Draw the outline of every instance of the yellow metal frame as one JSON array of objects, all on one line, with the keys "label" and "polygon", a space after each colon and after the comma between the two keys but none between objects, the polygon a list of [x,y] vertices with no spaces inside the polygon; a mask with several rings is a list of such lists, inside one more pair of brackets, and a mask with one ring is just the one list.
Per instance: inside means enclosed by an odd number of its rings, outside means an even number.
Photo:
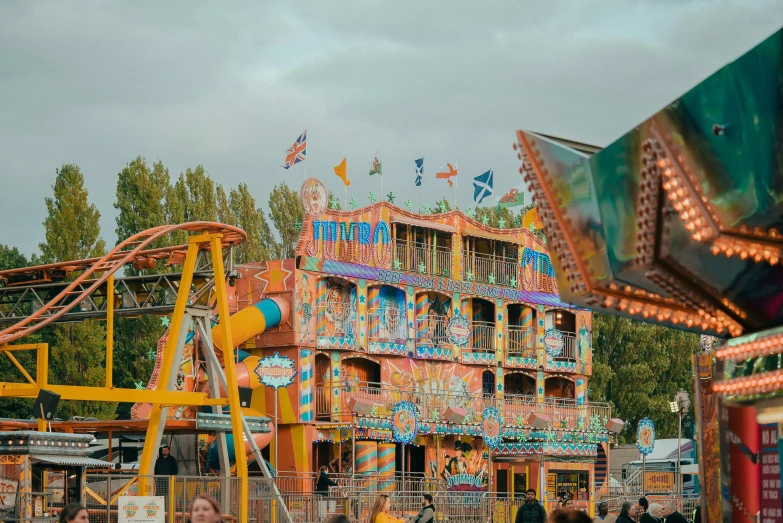
[{"label": "yellow metal frame", "polygon": [[[229,351],[224,358],[227,386],[227,398],[210,398],[203,393],[171,391],[167,389],[174,366],[174,360],[199,250],[207,243],[212,258],[218,317],[221,324],[221,346],[232,347],[232,336],[221,241],[223,235],[218,232],[189,236],[188,247],[167,340],[163,355],[163,363],[155,390],[143,390],[115,388],[112,381],[113,363],[114,277],[110,277],[107,283],[107,293],[106,374],[104,387],[93,387],[66,385],[53,385],[48,383],[48,344],[24,344],[0,346],[0,353],[4,353],[24,377],[27,383],[0,382],[0,397],[36,398],[40,390],[45,389],[60,395],[62,400],[151,403],[152,407],[144,448],[140,462],[140,474],[149,475],[152,471],[159,442],[154,440],[167,419],[169,406],[199,406],[228,405],[230,409],[237,475],[240,479],[240,501],[238,519],[239,523],[246,523],[248,519],[248,466],[243,444],[243,431],[235,362]],[[36,374],[35,380],[14,356],[13,351],[33,350],[37,351]],[[152,485],[148,476],[138,478],[140,494],[152,494]],[[39,419],[38,431],[46,431],[46,423]]]}]

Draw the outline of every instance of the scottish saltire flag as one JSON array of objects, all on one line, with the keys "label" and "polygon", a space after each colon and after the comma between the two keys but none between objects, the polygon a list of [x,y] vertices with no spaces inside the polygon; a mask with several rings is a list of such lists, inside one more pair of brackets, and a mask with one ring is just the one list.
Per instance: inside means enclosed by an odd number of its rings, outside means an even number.
[{"label": "scottish saltire flag", "polygon": [[306,129],[286,152],[285,164],[281,167],[288,169],[292,166],[298,163],[306,160]]},{"label": "scottish saltire flag", "polygon": [[473,197],[476,204],[481,204],[483,199],[493,194],[493,172],[491,169],[473,179],[474,195]]},{"label": "scottish saltire flag", "polygon": [[[454,178],[458,175],[458,171],[455,166],[450,163],[445,163],[436,173],[436,180],[445,180],[448,184],[449,187],[453,187],[454,183],[451,178],[454,177]],[[441,185],[445,185],[443,182]]]},{"label": "scottish saltire flag", "polygon": [[423,164],[424,158],[422,158],[415,160],[416,169],[416,173],[415,186],[422,186]]}]

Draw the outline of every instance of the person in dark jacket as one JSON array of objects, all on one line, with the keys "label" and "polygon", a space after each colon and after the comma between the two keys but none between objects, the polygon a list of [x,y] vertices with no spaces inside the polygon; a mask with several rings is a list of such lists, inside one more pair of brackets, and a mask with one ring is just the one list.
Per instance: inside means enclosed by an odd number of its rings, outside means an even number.
[{"label": "person in dark jacket", "polygon": [[659,523],[659,520],[655,516],[648,513],[649,503],[646,497],[641,497],[638,503],[641,514],[637,514],[639,523]]},{"label": "person in dark jacket", "polygon": [[319,468],[316,484],[316,494],[321,498],[318,503],[319,516],[319,520],[322,520],[327,514],[327,512],[331,512],[334,510],[329,510],[330,506],[336,506],[336,502],[327,503],[326,497],[329,495],[329,487],[339,486],[337,482],[329,478],[326,465]]},{"label": "person in dark jacket", "polygon": [[702,522],[701,515],[701,505],[699,502],[693,512],[693,523],[700,523]]},{"label": "person in dark jacket", "polygon": [[159,457],[156,461],[154,469],[154,474],[156,475],[169,476],[178,475],[178,462],[170,453],[170,448],[165,445],[161,447]]},{"label": "person in dark jacket", "polygon": [[686,518],[680,513],[672,503],[665,503],[663,506],[663,512],[664,520],[668,523],[688,523]]},{"label": "person in dark jacket", "polygon": [[616,523],[633,523],[633,519],[635,515],[634,504],[629,501],[625,501],[622,506],[620,513],[616,519]]},{"label": "person in dark jacket", "polygon": [[526,491],[525,503],[520,506],[516,514],[515,523],[545,523],[547,519],[546,511],[536,498],[536,490],[531,488]]},{"label": "person in dark jacket", "polygon": [[322,496],[327,496],[329,493],[329,488],[334,486],[338,486],[338,483],[333,480],[329,478],[326,466],[322,466],[319,470],[316,485],[316,493]]},{"label": "person in dark jacket", "polygon": [[413,518],[413,523],[433,523],[435,520],[435,508],[433,504],[433,499],[432,495],[425,493],[422,497],[422,504],[423,506],[417,516]]}]

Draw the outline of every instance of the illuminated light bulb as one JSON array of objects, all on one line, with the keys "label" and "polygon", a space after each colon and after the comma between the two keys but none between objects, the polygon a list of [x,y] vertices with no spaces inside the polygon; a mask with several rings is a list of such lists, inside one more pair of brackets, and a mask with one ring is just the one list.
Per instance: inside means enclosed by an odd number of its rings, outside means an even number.
[{"label": "illuminated light bulb", "polygon": [[663,168],[666,167],[666,161],[665,159],[662,159],[658,160],[657,164],[659,168]]},{"label": "illuminated light bulb", "polygon": [[670,182],[667,182],[663,184],[664,189],[668,192],[671,189],[672,185]]},{"label": "illuminated light bulb", "polygon": [[668,199],[674,201],[677,197],[675,193],[673,192],[667,194]]}]

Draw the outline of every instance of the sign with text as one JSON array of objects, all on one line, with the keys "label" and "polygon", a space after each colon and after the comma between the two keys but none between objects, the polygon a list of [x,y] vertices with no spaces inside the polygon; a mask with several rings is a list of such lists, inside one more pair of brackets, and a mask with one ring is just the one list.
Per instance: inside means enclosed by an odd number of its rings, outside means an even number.
[{"label": "sign with text", "polygon": [[297,373],[294,361],[290,358],[283,356],[276,352],[273,356],[268,356],[260,359],[258,364],[254,370],[261,383],[269,387],[277,388],[286,387],[294,383],[294,379]]},{"label": "sign with text", "polygon": [[118,523],[165,523],[165,498],[162,496],[120,496],[118,499]]},{"label": "sign with text", "polygon": [[760,490],[761,498],[760,503],[762,523],[783,523],[783,500],[781,496],[781,481],[778,448],[778,432],[776,424],[760,425],[760,436],[761,440],[760,453],[761,472],[760,477]]},{"label": "sign with text", "polygon": [[667,493],[675,491],[675,472],[653,471],[645,471],[645,488],[647,492],[658,493]]},{"label": "sign with text", "polygon": [[16,496],[18,488],[18,480],[7,478],[0,478],[0,510],[4,511],[9,510],[14,508],[16,501]]}]

